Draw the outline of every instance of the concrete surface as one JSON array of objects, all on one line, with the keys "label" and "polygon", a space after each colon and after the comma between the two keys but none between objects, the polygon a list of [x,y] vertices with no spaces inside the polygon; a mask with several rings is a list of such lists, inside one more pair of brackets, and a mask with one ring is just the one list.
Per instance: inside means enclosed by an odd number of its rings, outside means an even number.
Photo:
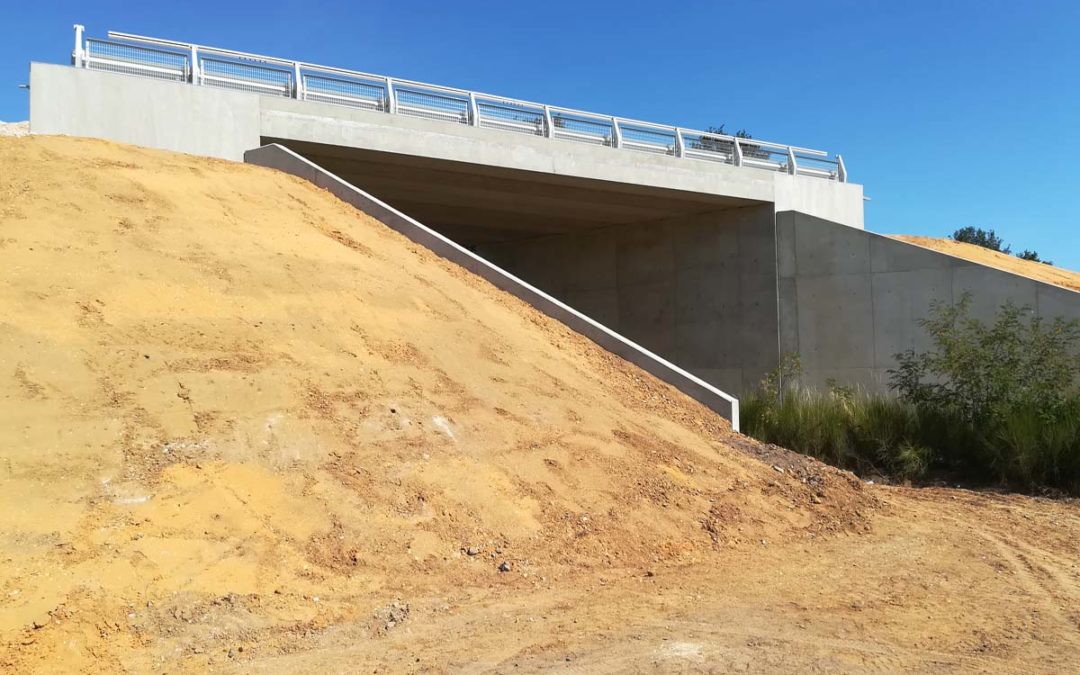
[{"label": "concrete surface", "polygon": [[739,430],[738,401],[708,383],[645,349],[591,318],[498,267],[410,217],[325,170],[292,151],[279,145],[270,145],[246,152],[244,161],[281,170],[307,180],[324,189],[428,249],[476,274],[595,342],[603,348],[638,366],[702,403],[730,420],[734,429]]},{"label": "concrete surface", "polygon": [[478,245],[478,253],[596,319],[726,391],[741,392],[777,365],[777,298],[773,206],[766,204],[585,231]]},{"label": "concrete surface", "polygon": [[800,353],[805,383],[820,386],[832,378],[843,384],[858,384],[873,390],[887,389],[887,370],[895,366],[895,354],[911,349],[921,352],[932,345],[918,321],[928,316],[932,301],[955,303],[966,291],[972,294],[971,316],[989,322],[1005,301],[1028,306],[1040,317],[1080,319],[1080,293],[989,267],[886,237],[794,212],[777,214],[777,241],[780,353]]},{"label": "concrete surface", "polygon": [[30,133],[96,137],[131,144],[241,161],[244,151],[260,145],[259,126],[259,97],[242,93],[90,70],[34,62],[31,66],[30,113]]}]

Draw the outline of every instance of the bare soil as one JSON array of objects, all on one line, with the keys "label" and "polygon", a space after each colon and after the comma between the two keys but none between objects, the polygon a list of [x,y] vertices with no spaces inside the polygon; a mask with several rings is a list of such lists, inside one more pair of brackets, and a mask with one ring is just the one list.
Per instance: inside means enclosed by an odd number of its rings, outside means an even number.
[{"label": "bare soil", "polygon": [[960,258],[1006,271],[1046,283],[1055,285],[1075,291],[1080,291],[1080,272],[1038,262],[1021,259],[1013,255],[997,252],[975,245],[941,238],[907,235],[898,235],[893,238]]},{"label": "bare soil", "polygon": [[1074,502],[950,490],[877,487],[812,460],[736,436],[714,413],[305,182],[255,167],[82,139],[33,137],[0,139],[0,670],[7,672],[780,672],[1068,672],[1080,663],[1080,510]]}]

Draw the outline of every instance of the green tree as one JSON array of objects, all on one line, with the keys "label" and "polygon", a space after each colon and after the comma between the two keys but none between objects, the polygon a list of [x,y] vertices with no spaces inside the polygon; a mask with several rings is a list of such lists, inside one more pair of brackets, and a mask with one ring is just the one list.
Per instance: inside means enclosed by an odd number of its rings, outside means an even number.
[{"label": "green tree", "polygon": [[993,322],[988,324],[970,316],[971,294],[966,292],[956,304],[932,303],[930,317],[919,322],[933,341],[934,349],[919,354],[911,350],[895,355],[899,367],[889,371],[890,385],[903,399],[916,404],[955,411],[965,422],[978,423],[1001,417],[1007,409],[1020,405],[1036,407],[1050,414],[1076,394],[1080,363],[1080,321],[1049,320],[1033,314],[1030,307],[1018,307],[1010,301],[1001,306]]},{"label": "green tree", "polygon": [[1023,252],[1016,254],[1018,258],[1031,261],[1038,262],[1052,266],[1054,262],[1041,259],[1038,253],[1032,250],[1025,249]]},{"label": "green tree", "polygon": [[1010,253],[1012,248],[1005,246],[1003,240],[997,236],[993,229],[986,230],[971,226],[956,230],[951,237],[954,241],[972,244],[1003,253]]}]

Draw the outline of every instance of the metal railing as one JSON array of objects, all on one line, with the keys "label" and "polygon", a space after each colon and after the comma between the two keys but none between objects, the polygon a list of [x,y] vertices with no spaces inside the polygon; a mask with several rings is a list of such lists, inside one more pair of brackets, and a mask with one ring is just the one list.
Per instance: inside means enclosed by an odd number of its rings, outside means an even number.
[{"label": "metal railing", "polygon": [[710,132],[616,117],[360,72],[192,44],[110,31],[107,39],[84,38],[84,27],[76,24],[72,64],[78,67],[143,76],[192,84],[337,105],[614,148],[846,182],[848,177],[842,157],[827,152]]}]

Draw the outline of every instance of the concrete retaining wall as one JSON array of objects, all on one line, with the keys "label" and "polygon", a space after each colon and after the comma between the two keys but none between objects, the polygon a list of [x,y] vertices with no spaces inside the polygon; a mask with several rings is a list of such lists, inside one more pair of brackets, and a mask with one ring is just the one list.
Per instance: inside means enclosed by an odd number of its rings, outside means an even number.
[{"label": "concrete retaining wall", "polygon": [[697,400],[730,420],[735,431],[739,428],[738,401],[708,383],[645,349],[555,298],[503,270],[427,227],[282,146],[269,145],[244,153],[245,162],[281,170],[310,181],[423,246],[485,279],[497,287],[523,300],[542,312],[592,340],[605,349],[634,364]]},{"label": "concrete retaining wall", "polygon": [[723,390],[740,392],[758,382],[763,374],[777,366],[777,308],[774,227],[772,204],[718,211],[702,214],[480,246],[481,255]]},{"label": "concrete retaining wall", "polygon": [[806,384],[823,385],[830,377],[840,383],[859,384],[875,391],[887,386],[887,370],[895,365],[894,355],[909,349],[923,351],[932,345],[918,321],[928,315],[932,301],[956,302],[966,290],[972,292],[972,316],[988,322],[1006,300],[1031,307],[1039,316],[1080,319],[1080,293],[875,234],[794,212],[777,214],[777,238],[780,351],[800,354]]}]

